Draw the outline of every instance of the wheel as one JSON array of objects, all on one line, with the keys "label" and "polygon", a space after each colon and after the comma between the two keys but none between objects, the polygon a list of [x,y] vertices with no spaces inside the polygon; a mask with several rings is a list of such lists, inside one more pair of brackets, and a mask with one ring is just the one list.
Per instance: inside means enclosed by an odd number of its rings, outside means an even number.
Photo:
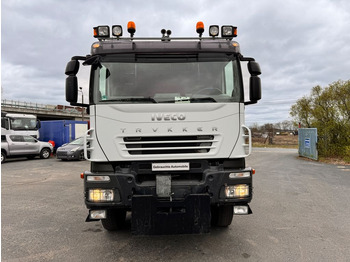
[{"label": "wheel", "polygon": [[5,162],[6,158],[6,153],[5,152],[1,152],[1,163]]},{"label": "wheel", "polygon": [[229,205],[224,205],[226,206],[218,206],[220,207],[215,206],[211,208],[211,214],[212,218],[211,222],[213,226],[226,227],[230,225],[232,221],[233,215],[233,206]]},{"label": "wheel", "polygon": [[79,160],[85,160],[84,153],[84,151],[81,151],[79,155]]},{"label": "wheel", "polygon": [[51,151],[49,148],[43,148],[40,153],[40,158],[43,159],[48,159],[50,157]]},{"label": "wheel", "polygon": [[111,210],[107,210],[107,217],[106,219],[102,219],[101,221],[104,228],[109,231],[114,231],[120,229],[125,225],[126,211],[127,210],[121,209],[109,209]]}]

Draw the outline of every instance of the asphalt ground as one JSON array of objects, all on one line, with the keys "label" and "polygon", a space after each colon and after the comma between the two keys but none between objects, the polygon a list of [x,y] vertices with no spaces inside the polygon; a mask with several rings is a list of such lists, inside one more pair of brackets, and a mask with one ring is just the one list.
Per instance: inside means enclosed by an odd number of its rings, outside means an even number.
[{"label": "asphalt ground", "polygon": [[350,167],[325,164],[298,158],[297,151],[288,149],[265,149],[255,148],[247,161],[247,165],[257,169],[254,178],[254,196],[251,205],[254,214],[247,216],[235,216],[231,225],[227,228],[212,228],[210,234],[194,235],[147,236],[133,236],[130,232],[130,224],[120,231],[111,233],[104,230],[99,222],[84,223],[87,213],[83,199],[83,182],[80,178],[80,173],[89,169],[89,161],[70,162],[57,160],[53,158],[46,160],[13,159],[1,165],[1,230],[2,261],[350,261]]}]

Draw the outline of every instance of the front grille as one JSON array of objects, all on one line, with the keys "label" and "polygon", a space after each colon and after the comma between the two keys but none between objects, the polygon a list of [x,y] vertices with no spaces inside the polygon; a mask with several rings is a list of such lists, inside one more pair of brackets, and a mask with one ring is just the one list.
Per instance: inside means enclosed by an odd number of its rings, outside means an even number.
[{"label": "front grille", "polygon": [[161,154],[199,154],[208,153],[215,148],[214,142],[218,142],[213,135],[195,135],[191,136],[157,136],[153,137],[149,136],[139,137],[124,137],[122,142],[119,143],[123,146],[123,151],[127,151],[131,155],[138,155]]},{"label": "front grille", "polygon": [[56,152],[56,155],[59,156],[67,156],[68,154],[68,152],[66,151],[59,151],[61,152]]}]

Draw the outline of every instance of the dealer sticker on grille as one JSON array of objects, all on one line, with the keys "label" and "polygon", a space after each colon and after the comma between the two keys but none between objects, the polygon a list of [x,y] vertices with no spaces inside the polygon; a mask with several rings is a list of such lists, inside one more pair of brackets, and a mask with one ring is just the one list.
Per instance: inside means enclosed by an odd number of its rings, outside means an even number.
[{"label": "dealer sticker on grille", "polygon": [[189,162],[180,162],[178,163],[152,163],[152,171],[183,171],[190,170],[190,167]]}]

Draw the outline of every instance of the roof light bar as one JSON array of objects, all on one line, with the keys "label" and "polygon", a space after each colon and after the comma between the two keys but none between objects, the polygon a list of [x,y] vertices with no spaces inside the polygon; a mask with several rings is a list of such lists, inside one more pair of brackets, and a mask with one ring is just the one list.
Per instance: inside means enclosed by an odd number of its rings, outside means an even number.
[{"label": "roof light bar", "polygon": [[[98,26],[93,28],[94,37],[99,39],[100,41],[104,39],[110,38],[110,28],[107,24],[102,26]],[[231,41],[232,38],[237,36],[237,27],[229,25],[221,26],[221,37]],[[112,36],[119,38],[119,37],[123,36],[123,30],[121,25],[113,25],[111,29]],[[213,38],[218,37],[220,32],[220,29],[219,25],[209,25],[209,36]],[[127,30],[131,38],[133,38],[136,31],[136,26],[133,21],[129,21],[127,25]],[[199,21],[196,25],[196,31],[201,39],[204,32],[205,31],[203,22]],[[161,30],[162,36],[162,42],[166,38],[170,40],[171,31],[163,29]],[[175,39],[180,39],[179,37]]]}]

